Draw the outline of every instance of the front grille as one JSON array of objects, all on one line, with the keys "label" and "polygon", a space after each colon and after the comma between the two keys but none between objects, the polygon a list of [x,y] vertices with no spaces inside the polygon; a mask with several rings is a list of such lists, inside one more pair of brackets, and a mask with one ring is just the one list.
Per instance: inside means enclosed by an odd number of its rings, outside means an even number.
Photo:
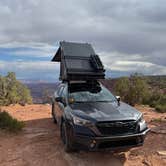
[{"label": "front grille", "polygon": [[96,125],[98,129],[102,135],[120,135],[134,133],[137,131],[137,122],[135,121],[117,121],[113,122],[98,122]]}]

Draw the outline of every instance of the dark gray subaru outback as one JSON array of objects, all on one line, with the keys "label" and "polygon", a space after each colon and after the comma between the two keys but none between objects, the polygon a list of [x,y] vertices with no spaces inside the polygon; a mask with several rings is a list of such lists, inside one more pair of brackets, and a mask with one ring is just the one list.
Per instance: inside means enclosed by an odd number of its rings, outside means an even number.
[{"label": "dark gray subaru outback", "polygon": [[94,151],[99,150],[105,149],[116,150],[114,149],[126,150],[130,148],[143,145],[144,140],[146,135],[149,130],[143,118],[142,113],[125,103],[120,101],[120,98],[116,97],[107,89],[103,85],[97,81],[71,81],[62,83],[58,86],[53,98],[52,105],[52,113],[54,121],[59,126],[62,140],[66,151],[71,151],[77,149]]}]

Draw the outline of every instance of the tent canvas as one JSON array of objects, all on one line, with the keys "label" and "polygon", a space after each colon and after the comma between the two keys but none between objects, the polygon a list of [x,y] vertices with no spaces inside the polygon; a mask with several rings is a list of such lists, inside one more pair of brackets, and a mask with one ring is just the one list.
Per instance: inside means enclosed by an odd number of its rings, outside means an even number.
[{"label": "tent canvas", "polygon": [[55,55],[52,60],[54,62],[60,62],[60,80],[64,80],[62,81],[69,80],[81,80],[100,79],[104,79],[105,75],[105,71],[102,63],[98,55],[96,55],[94,50],[90,44],[86,43],[78,43],[68,42],[62,41],[64,42],[60,42],[60,45]]}]

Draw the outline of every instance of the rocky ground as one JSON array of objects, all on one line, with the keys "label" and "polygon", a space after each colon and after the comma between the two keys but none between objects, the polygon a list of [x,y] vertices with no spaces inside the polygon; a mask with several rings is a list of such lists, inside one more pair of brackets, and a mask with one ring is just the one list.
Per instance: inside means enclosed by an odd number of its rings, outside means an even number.
[{"label": "rocky ground", "polygon": [[110,152],[80,152],[68,154],[64,152],[63,146],[61,142],[58,129],[56,125],[52,122],[51,115],[50,111],[51,109],[50,105],[29,105],[25,106],[15,105],[16,106],[3,107],[3,109],[9,112],[13,116],[20,120],[25,121],[26,125],[22,132],[18,134],[12,134],[0,131],[0,166],[66,166],[105,166],[109,165],[114,166],[144,166],[166,166],[166,114],[157,113],[151,108],[144,106],[136,106],[136,108],[143,112],[145,118],[151,130],[146,139],[143,147],[135,148],[127,152],[116,153]]}]

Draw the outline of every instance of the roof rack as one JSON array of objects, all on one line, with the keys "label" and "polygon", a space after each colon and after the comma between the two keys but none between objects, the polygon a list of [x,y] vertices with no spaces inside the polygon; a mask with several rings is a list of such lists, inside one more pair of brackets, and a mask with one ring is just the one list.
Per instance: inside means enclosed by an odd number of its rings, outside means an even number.
[{"label": "roof rack", "polygon": [[87,43],[77,43],[62,41],[55,55],[52,60],[54,62],[60,62],[60,80],[64,81],[79,80],[91,80],[104,79],[105,77],[105,70],[103,65],[98,55],[96,55],[91,45]]}]

